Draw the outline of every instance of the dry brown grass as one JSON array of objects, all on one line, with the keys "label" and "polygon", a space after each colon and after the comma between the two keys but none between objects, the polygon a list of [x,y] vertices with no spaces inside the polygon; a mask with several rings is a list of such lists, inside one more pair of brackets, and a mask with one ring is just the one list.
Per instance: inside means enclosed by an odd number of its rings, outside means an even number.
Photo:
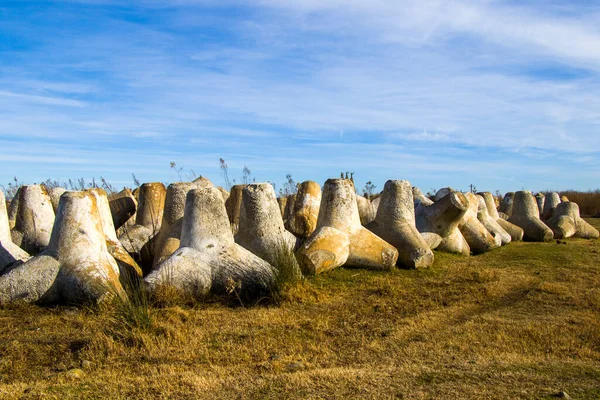
[{"label": "dry brown grass", "polygon": [[[552,398],[563,389],[576,399],[600,398],[600,241],[571,240],[566,245],[553,243],[516,243],[480,256],[467,258],[437,253],[434,268],[422,271],[395,270],[391,274],[342,268],[308,280],[288,289],[277,306],[245,308],[227,306],[219,302],[151,309],[153,324],[152,329],[135,329],[115,335],[110,310],[59,308],[47,309],[31,306],[0,308],[0,398],[170,398],[492,398]],[[87,360],[84,377],[71,377],[65,371],[79,367]]]}]

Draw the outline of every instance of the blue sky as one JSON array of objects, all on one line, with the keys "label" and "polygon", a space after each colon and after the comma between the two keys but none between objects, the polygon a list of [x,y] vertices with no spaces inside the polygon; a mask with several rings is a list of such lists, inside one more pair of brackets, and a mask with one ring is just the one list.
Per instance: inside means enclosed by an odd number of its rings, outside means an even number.
[{"label": "blue sky", "polygon": [[226,159],[230,175],[239,181],[245,165],[258,181],[273,181],[280,188],[288,172],[298,181],[311,179],[321,183],[343,171],[353,171],[358,188],[371,179],[380,190],[387,179],[406,179],[425,190],[447,186],[466,190],[471,182],[481,190],[597,189],[600,181],[600,4],[596,1],[447,1],[327,0],[249,1],[141,0],[3,1],[0,5],[0,181],[6,185],[14,176],[27,183],[103,176],[115,186],[132,185],[131,172],[142,181],[170,182],[179,179],[168,163],[177,162],[187,176],[190,169],[222,185],[218,158]]}]

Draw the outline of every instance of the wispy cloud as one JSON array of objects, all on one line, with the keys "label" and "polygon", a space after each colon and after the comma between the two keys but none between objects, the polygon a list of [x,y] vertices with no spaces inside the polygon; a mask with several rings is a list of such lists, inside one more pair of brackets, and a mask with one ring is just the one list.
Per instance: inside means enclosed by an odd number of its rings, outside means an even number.
[{"label": "wispy cloud", "polygon": [[423,132],[413,133],[409,133],[391,134],[390,137],[398,139],[412,141],[435,142],[447,142],[451,140],[450,136],[446,134],[435,133],[431,133],[424,130]]},{"label": "wispy cloud", "polygon": [[85,106],[85,103],[80,101],[59,97],[55,97],[35,95],[21,93],[17,93],[6,91],[0,91],[0,96],[7,97],[20,100],[26,102],[30,102],[43,104],[50,105],[60,106],[75,107],[81,107]]},{"label": "wispy cloud", "polygon": [[[77,171],[121,181],[133,171],[145,180],[174,180],[168,165],[170,160],[219,181],[218,157],[224,157],[235,172],[247,165],[262,180],[281,181],[288,171],[298,178],[321,181],[344,170],[354,170],[360,179],[377,181],[380,187],[387,178],[415,179],[423,187],[445,186],[466,187],[469,183],[488,182],[491,189],[509,190],[515,185],[536,188],[537,182],[554,182],[558,185],[587,188],[600,165],[597,150],[600,146],[600,29],[596,23],[600,8],[561,1],[546,5],[499,1],[377,1],[306,0],[242,2],[138,0],[124,5],[114,2],[89,0],[57,4],[45,2],[11,6],[0,17],[0,35],[9,39],[0,49],[3,53],[0,99],[0,138],[6,147],[0,179],[7,181],[16,174],[36,182],[54,173],[63,176],[77,163]],[[578,160],[586,160],[584,172]]]}]

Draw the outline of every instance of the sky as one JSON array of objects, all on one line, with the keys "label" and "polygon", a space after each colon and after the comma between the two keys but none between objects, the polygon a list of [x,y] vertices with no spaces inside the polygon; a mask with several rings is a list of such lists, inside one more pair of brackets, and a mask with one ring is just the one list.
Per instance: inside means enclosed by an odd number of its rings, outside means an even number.
[{"label": "sky", "polygon": [[218,159],[226,160],[230,177],[241,183],[242,169],[247,166],[256,182],[271,181],[279,191],[288,173],[297,181],[312,180],[320,183],[343,172],[353,172],[358,190],[369,180],[380,190],[387,179],[404,179],[426,191],[448,186],[466,191],[471,183],[482,191],[597,189],[600,185],[600,1],[436,0],[404,1],[372,0],[237,0],[131,0],[2,1],[0,10],[0,185],[17,178],[22,183],[102,177],[116,187],[133,186],[132,173],[140,182],[189,180],[193,174],[206,176],[218,185],[224,185]]}]

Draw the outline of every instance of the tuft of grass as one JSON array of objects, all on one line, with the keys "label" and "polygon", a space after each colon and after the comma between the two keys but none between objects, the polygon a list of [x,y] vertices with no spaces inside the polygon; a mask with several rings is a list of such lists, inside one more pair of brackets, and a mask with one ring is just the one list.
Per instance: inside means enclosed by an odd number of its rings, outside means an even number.
[{"label": "tuft of grass", "polygon": [[276,277],[271,288],[271,298],[276,303],[281,302],[285,297],[287,291],[296,286],[303,280],[303,276],[292,247],[289,243],[282,239],[276,244],[272,259],[272,264],[277,272]]},{"label": "tuft of grass", "polygon": [[139,334],[145,332],[151,332],[154,328],[154,324],[151,312],[151,300],[150,295],[146,288],[145,283],[142,278],[134,274],[130,274],[123,277],[121,281],[125,295],[116,292],[111,296],[111,300],[105,304],[100,304],[100,312],[105,314],[107,319],[107,323],[104,328],[105,333],[117,340],[133,345],[140,345]]},{"label": "tuft of grass", "polygon": [[151,297],[152,305],[157,308],[180,307],[190,307],[198,302],[199,298],[190,293],[185,292],[173,285],[168,283],[166,283],[156,287],[153,291]]},{"label": "tuft of grass", "polygon": [[184,291],[173,284],[172,270],[170,266],[169,268],[164,268],[162,273],[165,274],[164,278],[164,282],[153,289],[150,300],[154,307],[163,308],[181,306],[192,306],[195,304],[204,300],[204,296],[200,294],[200,290],[191,290]]}]

